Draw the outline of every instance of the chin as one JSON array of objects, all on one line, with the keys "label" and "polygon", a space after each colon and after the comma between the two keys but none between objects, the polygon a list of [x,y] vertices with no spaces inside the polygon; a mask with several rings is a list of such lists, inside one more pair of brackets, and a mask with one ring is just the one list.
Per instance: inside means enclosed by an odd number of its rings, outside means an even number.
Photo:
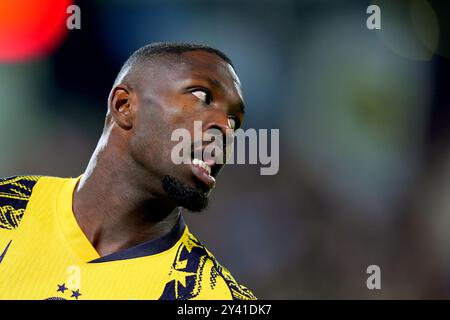
[{"label": "chin", "polygon": [[209,191],[206,187],[202,187],[200,180],[197,184],[194,180],[191,180],[192,184],[191,183],[183,182],[184,181],[173,176],[167,175],[162,178],[162,186],[169,198],[173,201],[175,205],[185,208],[190,211],[195,212],[200,212],[206,209],[208,205],[209,201]]}]

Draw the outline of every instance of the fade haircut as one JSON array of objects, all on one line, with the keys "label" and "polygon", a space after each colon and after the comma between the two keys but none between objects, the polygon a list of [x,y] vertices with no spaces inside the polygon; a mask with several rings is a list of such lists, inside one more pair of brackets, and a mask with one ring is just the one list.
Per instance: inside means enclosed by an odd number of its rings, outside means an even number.
[{"label": "fade haircut", "polygon": [[114,84],[119,83],[132,67],[140,65],[156,57],[162,57],[172,55],[181,55],[182,53],[196,51],[205,51],[216,55],[229,64],[234,68],[234,66],[230,58],[221,51],[219,50],[205,45],[189,43],[163,42],[156,42],[144,46],[135,51],[124,63],[116,78]]}]

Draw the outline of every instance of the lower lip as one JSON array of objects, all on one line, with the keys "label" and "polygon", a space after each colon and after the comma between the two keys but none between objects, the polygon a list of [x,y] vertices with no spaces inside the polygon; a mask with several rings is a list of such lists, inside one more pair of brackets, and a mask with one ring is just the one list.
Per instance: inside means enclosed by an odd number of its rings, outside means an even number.
[{"label": "lower lip", "polygon": [[190,164],[192,172],[196,177],[198,179],[201,181],[210,189],[214,188],[215,184],[215,179],[211,176],[208,173],[205,169],[196,165]]}]

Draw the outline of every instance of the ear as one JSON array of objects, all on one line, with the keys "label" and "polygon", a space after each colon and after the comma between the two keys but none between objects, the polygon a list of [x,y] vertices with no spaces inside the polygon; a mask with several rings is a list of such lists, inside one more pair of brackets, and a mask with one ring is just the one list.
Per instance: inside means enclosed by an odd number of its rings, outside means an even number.
[{"label": "ear", "polygon": [[109,99],[109,109],[114,121],[122,128],[126,130],[130,130],[133,125],[134,116],[135,112],[132,102],[132,96],[128,87],[124,85],[118,85],[112,89]]}]

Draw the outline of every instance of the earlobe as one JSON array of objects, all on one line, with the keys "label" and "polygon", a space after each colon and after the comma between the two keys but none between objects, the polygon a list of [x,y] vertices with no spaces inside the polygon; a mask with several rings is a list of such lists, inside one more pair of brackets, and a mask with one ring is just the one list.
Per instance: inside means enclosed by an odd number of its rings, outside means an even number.
[{"label": "earlobe", "polygon": [[129,131],[132,127],[133,121],[133,113],[131,101],[131,96],[128,88],[124,86],[116,86],[112,91],[110,95],[109,108],[112,116],[115,122],[122,128]]}]

